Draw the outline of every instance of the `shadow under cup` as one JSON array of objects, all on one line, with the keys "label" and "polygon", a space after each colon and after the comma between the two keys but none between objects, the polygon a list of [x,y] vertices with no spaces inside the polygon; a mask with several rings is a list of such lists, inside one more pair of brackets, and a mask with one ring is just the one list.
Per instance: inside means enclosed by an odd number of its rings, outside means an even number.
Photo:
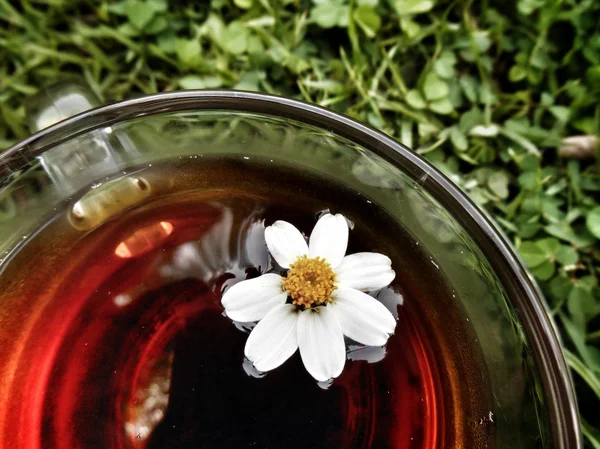
[{"label": "shadow under cup", "polygon": [[[198,164],[200,159],[224,158],[265,161],[341,185],[374,203],[405,231],[429,258],[451,294],[446,304],[429,297],[413,311],[424,316],[426,342],[434,371],[432,391],[437,405],[428,411],[432,429],[426,429],[429,447],[574,448],[581,447],[575,401],[567,368],[553,326],[546,315],[540,295],[515,256],[488,218],[442,175],[413,152],[380,133],[328,110],[282,98],[241,92],[207,91],[164,94],[128,101],[87,112],[34,135],[0,155],[0,284],[9,285],[10,263],[33,236],[60,211],[71,210],[101,184],[118,186],[125,179],[152,179],[154,170],[177,160]],[[44,309],[38,304],[0,294],[0,448],[34,449],[39,433],[29,405],[18,401],[27,387],[22,377],[28,339]],[[134,194],[130,202],[126,193],[117,207],[80,225],[87,232],[139,204]]]}]

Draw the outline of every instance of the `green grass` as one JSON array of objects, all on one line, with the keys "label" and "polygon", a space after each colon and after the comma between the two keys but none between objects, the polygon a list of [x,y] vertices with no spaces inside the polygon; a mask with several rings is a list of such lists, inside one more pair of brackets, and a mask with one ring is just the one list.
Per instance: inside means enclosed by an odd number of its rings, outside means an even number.
[{"label": "green grass", "polygon": [[[197,2],[198,6],[185,6],[187,2],[159,0],[93,1],[58,0],[0,1],[0,149],[28,135],[23,101],[41,88],[71,74],[82,76],[104,103],[153,92],[192,88],[236,88],[281,94],[320,104],[362,120],[396,137],[432,162],[466,190],[480,205],[490,211],[518,249],[543,290],[562,332],[579,394],[587,446],[600,449],[597,408],[600,391],[600,291],[597,280],[600,273],[600,171],[596,137],[600,129],[600,3],[595,0],[444,1],[424,0],[220,0]],[[579,135],[586,136],[568,145],[561,144],[562,138]]]}]

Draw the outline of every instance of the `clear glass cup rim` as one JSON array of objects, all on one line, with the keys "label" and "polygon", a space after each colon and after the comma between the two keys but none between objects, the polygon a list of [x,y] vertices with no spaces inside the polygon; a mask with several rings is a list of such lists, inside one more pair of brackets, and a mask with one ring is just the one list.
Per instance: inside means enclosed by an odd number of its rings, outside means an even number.
[{"label": "clear glass cup rim", "polygon": [[197,90],[162,93],[126,100],[83,112],[36,133],[0,153],[0,189],[8,175],[21,168],[48,149],[90,131],[132,119],[166,113],[201,110],[243,112],[262,114],[291,119],[330,131],[363,146],[392,164],[416,181],[434,198],[455,217],[473,239],[490,263],[513,305],[517,309],[542,382],[554,447],[558,449],[579,449],[583,448],[575,394],[571,377],[561,346],[557,330],[547,314],[541,294],[510,246],[488,216],[465,195],[455,184],[418,154],[387,135],[351,118],[319,106],[284,97],[260,93],[228,90]]}]

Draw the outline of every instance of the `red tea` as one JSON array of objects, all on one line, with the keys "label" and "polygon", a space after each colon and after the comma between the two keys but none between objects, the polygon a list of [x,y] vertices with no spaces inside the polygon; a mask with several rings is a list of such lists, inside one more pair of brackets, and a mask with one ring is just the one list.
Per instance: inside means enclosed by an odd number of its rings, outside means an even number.
[{"label": "red tea", "polygon": [[[267,448],[429,449],[448,447],[492,447],[492,428],[472,425],[488,409],[487,382],[475,342],[471,351],[464,351],[466,341],[474,341],[472,331],[430,255],[397,223],[371,200],[327,180],[270,163],[222,158],[197,162],[174,162],[146,168],[72,200],[33,235],[24,240],[20,248],[2,267],[0,283],[0,449]],[[351,222],[348,254],[369,250],[390,256],[397,278],[375,295],[397,318],[397,328],[385,347],[364,347],[347,340],[347,363],[341,376],[328,383],[317,383],[304,368],[298,352],[278,368],[267,373],[257,372],[243,355],[250,328],[227,319],[220,301],[223,288],[274,268],[264,241],[264,228],[277,220],[287,220],[308,235],[320,215],[327,211],[343,213]]]}]

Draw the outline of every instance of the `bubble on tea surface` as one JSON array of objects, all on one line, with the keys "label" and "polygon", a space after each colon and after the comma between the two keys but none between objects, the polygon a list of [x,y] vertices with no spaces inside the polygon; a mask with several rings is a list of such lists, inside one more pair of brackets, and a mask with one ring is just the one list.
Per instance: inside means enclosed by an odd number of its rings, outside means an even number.
[{"label": "bubble on tea surface", "polygon": [[151,190],[150,185],[145,179],[138,177],[126,177],[100,185],[96,185],[75,203],[69,212],[69,222],[76,229],[82,231],[90,230],[100,225],[114,216],[139,203],[149,196]]}]

